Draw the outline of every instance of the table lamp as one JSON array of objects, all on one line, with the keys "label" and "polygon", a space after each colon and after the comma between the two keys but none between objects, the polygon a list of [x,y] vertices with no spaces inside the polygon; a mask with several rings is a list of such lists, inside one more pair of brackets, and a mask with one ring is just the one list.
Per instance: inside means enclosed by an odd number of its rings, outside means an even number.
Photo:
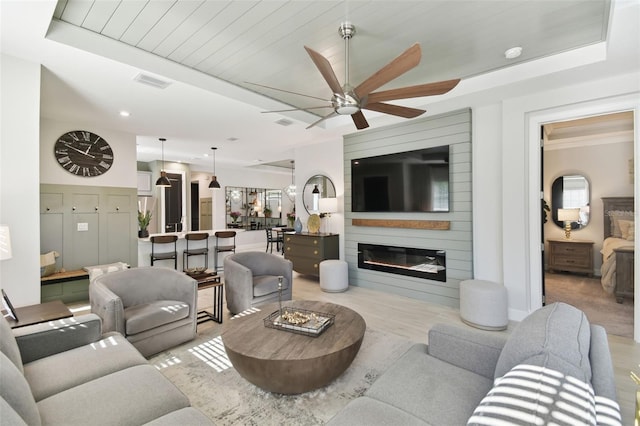
[{"label": "table lamp", "polygon": [[320,198],[319,203],[319,209],[321,217],[331,217],[331,213],[334,213],[338,211],[338,207],[337,198]]},{"label": "table lamp", "polygon": [[571,209],[558,209],[558,220],[564,222],[565,226],[565,235],[566,239],[570,239],[571,229],[571,223],[580,220],[579,209],[577,208],[573,208]]}]

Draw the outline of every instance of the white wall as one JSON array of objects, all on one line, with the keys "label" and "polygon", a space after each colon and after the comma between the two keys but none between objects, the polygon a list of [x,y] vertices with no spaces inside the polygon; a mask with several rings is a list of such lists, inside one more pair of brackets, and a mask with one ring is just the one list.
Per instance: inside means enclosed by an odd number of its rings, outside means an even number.
[{"label": "white wall", "polygon": [[305,210],[302,200],[302,191],[307,180],[314,175],[324,175],[330,178],[334,184],[338,201],[338,212],[332,214],[330,219],[322,218],[322,231],[339,234],[340,259],[344,259],[344,176],[343,172],[344,164],[344,147],[342,139],[315,144],[296,148],[295,153],[295,183],[297,188],[296,205],[296,213],[301,220],[305,229],[309,215]]},{"label": "white wall", "polygon": [[[111,129],[106,129],[90,124],[79,122],[64,122],[44,118],[40,119],[40,183],[53,184],[114,187],[137,187],[136,140],[135,135]],[[58,138],[65,133],[74,130],[88,130],[100,136],[110,144],[114,154],[114,161],[110,170],[100,176],[92,177],[80,177],[70,173],[61,167],[56,160],[54,154],[54,145]]]},{"label": "white wall", "polygon": [[[633,159],[633,141],[622,143],[613,143],[575,148],[544,150],[544,197],[550,204],[551,196],[551,186],[557,177],[568,175],[580,175],[585,176],[590,186],[590,217],[588,225],[580,230],[571,230],[571,238],[594,241],[594,274],[600,277],[600,270],[602,263],[602,256],[600,252],[602,248],[604,227],[604,221],[602,197],[621,196],[633,196],[633,183],[629,181],[628,161]],[[564,229],[556,225],[549,214],[549,220],[544,226],[545,240],[551,238],[564,238]]]},{"label": "white wall", "polygon": [[39,65],[5,55],[0,55],[0,103],[2,107],[0,113],[1,120],[0,141],[0,223],[9,225],[11,234],[13,258],[0,262],[0,285],[6,292],[15,306],[35,304],[40,302],[39,245],[40,234],[39,219],[39,170],[38,163],[39,153],[40,78],[41,69]]}]

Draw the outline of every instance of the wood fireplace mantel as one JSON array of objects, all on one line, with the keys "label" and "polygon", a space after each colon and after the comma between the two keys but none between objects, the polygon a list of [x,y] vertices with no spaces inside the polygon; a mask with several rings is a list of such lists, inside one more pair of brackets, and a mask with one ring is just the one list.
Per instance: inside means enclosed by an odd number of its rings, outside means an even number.
[{"label": "wood fireplace mantel", "polygon": [[415,220],[399,220],[377,219],[352,219],[352,226],[386,227],[397,228],[419,229],[436,230],[450,230],[450,221]]}]

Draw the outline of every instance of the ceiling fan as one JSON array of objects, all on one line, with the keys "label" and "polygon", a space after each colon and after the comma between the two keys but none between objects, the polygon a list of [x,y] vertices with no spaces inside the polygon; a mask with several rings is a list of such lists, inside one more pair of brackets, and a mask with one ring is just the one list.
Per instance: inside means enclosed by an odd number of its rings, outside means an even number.
[{"label": "ceiling fan", "polygon": [[326,108],[333,108],[332,112],[308,126],[307,129],[312,127],[327,119],[339,115],[350,115],[357,129],[364,129],[370,126],[361,110],[365,109],[407,118],[413,118],[423,114],[425,110],[389,104],[385,101],[444,94],[450,91],[459,83],[460,79],[456,79],[375,92],[375,90],[418,65],[421,59],[421,49],[418,42],[413,45],[357,86],[352,88],[349,81],[349,41],[355,34],[355,26],[348,22],[340,24],[339,33],[345,41],[345,84],[341,86],[328,60],[319,53],[308,47],[304,47],[334,94],[329,101],[324,99],[253,83],[248,83],[254,85],[321,100],[330,103],[330,105],[306,108],[299,108],[266,112],[280,112]]}]

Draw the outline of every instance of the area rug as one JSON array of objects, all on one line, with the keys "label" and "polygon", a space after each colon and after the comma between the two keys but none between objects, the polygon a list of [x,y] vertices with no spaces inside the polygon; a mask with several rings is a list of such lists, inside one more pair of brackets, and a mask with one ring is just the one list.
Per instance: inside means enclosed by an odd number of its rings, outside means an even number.
[{"label": "area rug", "polygon": [[566,274],[553,274],[547,273],[545,277],[546,303],[563,302],[570,304],[582,310],[586,315],[590,323],[602,325],[608,333],[624,337],[633,338],[634,304],[632,299],[625,298],[623,303],[617,303],[614,295],[606,293],[603,289],[599,278],[591,278]]},{"label": "area rug", "polygon": [[350,367],[335,381],[324,388],[298,395],[279,395],[262,390],[241,377],[231,365],[225,353],[221,338],[217,333],[199,336],[196,340],[156,355],[148,361],[154,365],[181,390],[188,396],[193,406],[201,410],[218,425],[323,425],[350,401],[363,394],[380,375],[415,342],[368,328],[359,352]]}]

